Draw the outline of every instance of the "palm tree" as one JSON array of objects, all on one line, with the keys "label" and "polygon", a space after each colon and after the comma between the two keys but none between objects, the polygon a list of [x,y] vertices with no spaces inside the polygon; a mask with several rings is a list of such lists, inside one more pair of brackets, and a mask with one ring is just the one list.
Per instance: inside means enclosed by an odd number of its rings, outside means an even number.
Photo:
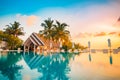
[{"label": "palm tree", "polygon": [[[54,21],[49,18],[47,19],[49,20],[45,20],[44,23],[41,24],[42,27],[44,27],[44,30],[40,30],[39,33],[40,33],[42,37],[43,36],[47,39],[48,39],[50,43],[52,41],[53,43],[53,41],[60,44],[60,48],[61,46],[62,48],[61,44],[62,46],[63,44],[67,46],[70,41],[70,32],[67,30],[65,29],[69,26],[65,23],[61,23],[57,21],[56,20],[56,24],[53,24]],[[66,43],[63,42],[66,41]]]},{"label": "palm tree", "polygon": [[70,33],[67,29],[66,31],[66,27],[67,27],[69,26],[65,23],[61,23],[57,21],[56,20],[56,25],[54,25],[54,38],[57,40],[63,41],[64,40],[69,40]]},{"label": "palm tree", "polygon": [[23,28],[24,27],[19,27],[20,25],[20,23],[15,21],[14,24],[9,23],[11,24],[9,25],[5,25],[8,27],[5,29],[5,33],[9,34],[10,35],[15,35],[13,36],[17,37],[21,35],[24,35]]},{"label": "palm tree", "polygon": [[44,23],[41,24],[42,27],[44,27],[44,30],[42,30],[41,29],[40,34],[43,34],[45,38],[49,39],[49,41],[52,37],[53,27],[53,23],[54,21],[50,19],[52,18],[48,18],[48,20],[44,20]]}]

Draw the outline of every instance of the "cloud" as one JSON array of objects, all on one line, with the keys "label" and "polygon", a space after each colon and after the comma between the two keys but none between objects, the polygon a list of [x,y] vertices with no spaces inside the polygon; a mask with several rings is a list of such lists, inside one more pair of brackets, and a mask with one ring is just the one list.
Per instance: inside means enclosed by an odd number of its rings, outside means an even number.
[{"label": "cloud", "polygon": [[27,26],[32,26],[36,24],[38,20],[38,17],[33,15],[32,16],[28,16],[26,22]]},{"label": "cloud", "polygon": [[105,32],[102,32],[94,34],[94,37],[106,36],[106,33]]},{"label": "cloud", "polygon": [[16,16],[18,21],[20,21],[26,25],[28,27],[29,27],[33,26],[37,24],[39,20],[39,17],[34,15],[25,15],[17,14]]},{"label": "cloud", "polygon": [[86,37],[84,33],[80,33],[73,38],[85,38]]},{"label": "cloud", "polygon": [[113,35],[117,34],[117,32],[109,32],[108,35]]},{"label": "cloud", "polygon": [[120,38],[120,33],[118,35]]},{"label": "cloud", "polygon": [[98,37],[107,36],[112,36],[116,35],[116,36],[120,33],[116,32],[112,31],[113,32],[106,32],[94,33],[94,37]]},{"label": "cloud", "polygon": [[77,38],[75,39],[80,38],[85,38],[96,37],[109,36],[119,36],[120,38],[120,33],[118,32],[100,32],[98,33],[80,33],[73,38]]},{"label": "cloud", "polygon": [[120,22],[120,16],[118,19],[118,22]]},{"label": "cloud", "polygon": [[[76,34],[77,35],[76,37],[95,37],[109,35],[107,34],[110,34],[105,32],[113,32],[120,29],[119,27],[113,27],[113,23],[114,25],[118,19],[118,18],[120,15],[120,1],[118,0],[111,0],[107,2],[109,3],[101,4],[96,4],[88,5],[90,4],[83,6],[85,5],[80,5],[78,2],[78,5],[74,5],[62,8],[60,7],[56,8],[52,7],[52,8],[50,7],[47,9],[44,8],[44,9],[37,12],[32,15],[26,15],[18,14],[16,15],[17,21],[18,21],[23,25],[21,26],[25,27],[25,32],[30,34],[32,31],[37,32],[41,27],[40,28],[41,20],[43,23],[43,20],[49,18],[47,17],[51,17],[53,19],[58,20],[58,21],[67,23],[70,27],[69,28],[70,31],[73,36],[72,36],[73,38]],[[8,22],[8,16],[5,21],[4,19],[4,22]],[[1,22],[0,20],[0,24],[3,24],[3,18]],[[109,33],[111,34],[111,35],[114,33]],[[104,31],[105,33],[102,33]],[[13,20],[12,18],[11,20]],[[36,16],[37,15],[39,16]],[[30,26],[32,27],[29,27]],[[85,33],[86,32],[88,33]],[[96,33],[97,32],[99,33]]]},{"label": "cloud", "polygon": [[[112,1],[107,2],[109,3],[101,4],[97,4],[84,6],[83,4],[83,6],[79,5],[79,2],[78,5],[68,6],[70,7],[64,8],[49,8],[45,9],[42,11],[38,12],[38,14],[39,14],[45,17],[45,18],[50,17],[53,19],[56,19],[62,22],[63,21],[65,22],[70,26],[69,29],[73,36],[74,35],[75,35],[81,32],[82,33],[86,32],[90,33],[94,32],[111,31],[117,30],[113,25],[116,21],[117,19],[120,15],[120,9],[119,11],[120,7],[119,4],[120,2]],[[82,37],[84,37],[83,34]]]},{"label": "cloud", "polygon": [[73,38],[83,38],[92,37],[94,35],[91,33],[80,33]]},{"label": "cloud", "polygon": [[27,15],[17,14],[16,17],[16,21],[17,21],[22,25],[20,26],[24,28],[25,36],[20,37],[24,40],[26,40],[29,36],[31,33],[36,32],[40,32],[38,31],[42,29],[42,27],[40,27],[41,21],[41,17],[40,16],[32,15]]}]

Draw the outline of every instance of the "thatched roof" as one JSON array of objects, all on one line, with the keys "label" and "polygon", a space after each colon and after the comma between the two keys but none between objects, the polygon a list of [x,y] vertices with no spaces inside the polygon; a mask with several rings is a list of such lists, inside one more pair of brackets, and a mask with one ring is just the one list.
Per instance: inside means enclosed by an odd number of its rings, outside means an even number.
[{"label": "thatched roof", "polygon": [[36,34],[39,38],[42,42],[43,40],[44,45],[48,46],[49,48],[51,44],[52,47],[58,47],[59,49],[59,42],[58,42],[51,40],[47,39],[42,35],[36,33]]},{"label": "thatched roof", "polygon": [[59,42],[56,42],[52,40],[47,40],[49,39],[44,38],[44,36],[36,33],[32,33],[24,43],[25,46],[31,46],[29,45],[33,44],[37,46],[45,46],[50,47],[50,46],[54,47],[59,48]]}]

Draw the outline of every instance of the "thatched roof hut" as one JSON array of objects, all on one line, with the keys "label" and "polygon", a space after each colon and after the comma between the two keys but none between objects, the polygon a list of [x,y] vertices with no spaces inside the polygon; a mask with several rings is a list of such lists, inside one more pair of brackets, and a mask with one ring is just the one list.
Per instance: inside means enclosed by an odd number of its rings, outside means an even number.
[{"label": "thatched roof hut", "polygon": [[52,41],[54,40],[49,40],[45,38],[44,37],[44,36],[36,33],[32,33],[27,39],[24,43],[24,51],[28,50],[29,52],[29,50],[36,51],[37,49],[46,50],[51,50],[52,48],[52,50],[56,49],[60,49],[59,48],[60,43],[58,42]]}]

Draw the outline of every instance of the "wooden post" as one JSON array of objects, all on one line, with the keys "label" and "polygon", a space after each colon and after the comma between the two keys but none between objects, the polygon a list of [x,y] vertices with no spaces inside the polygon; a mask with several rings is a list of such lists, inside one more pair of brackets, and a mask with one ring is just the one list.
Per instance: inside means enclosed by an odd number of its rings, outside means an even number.
[{"label": "wooden post", "polygon": [[44,47],[42,45],[42,54],[44,54]]},{"label": "wooden post", "polygon": [[24,46],[24,53],[25,51],[25,44]]},{"label": "wooden post", "polygon": [[20,48],[18,48],[17,52],[20,53]]},{"label": "wooden post", "polygon": [[28,53],[29,51],[29,45],[28,47]]},{"label": "wooden post", "polygon": [[25,55],[25,44],[24,46],[24,51],[23,49]]},{"label": "wooden post", "polygon": [[34,46],[34,54],[35,52],[35,44]]}]

